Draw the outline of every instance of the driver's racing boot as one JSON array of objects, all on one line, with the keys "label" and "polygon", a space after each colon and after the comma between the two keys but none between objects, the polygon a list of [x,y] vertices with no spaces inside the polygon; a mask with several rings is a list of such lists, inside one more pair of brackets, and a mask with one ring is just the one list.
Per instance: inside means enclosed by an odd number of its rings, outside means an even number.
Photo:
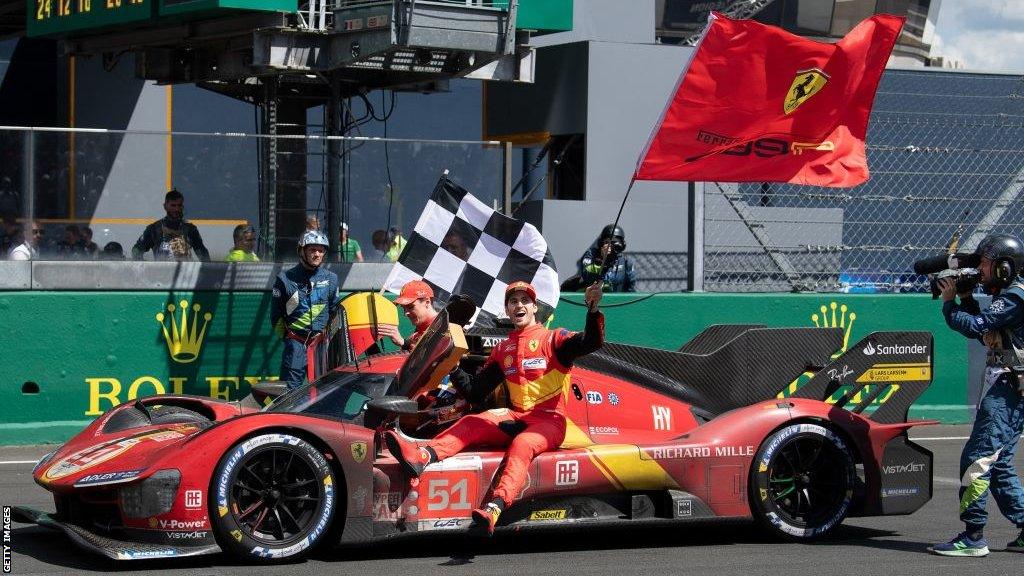
[{"label": "driver's racing boot", "polygon": [[423,471],[426,466],[433,462],[437,461],[436,454],[429,446],[420,447],[403,439],[392,429],[384,433],[384,441],[390,452],[402,466],[406,473],[413,477],[418,477]]},{"label": "driver's racing boot", "polygon": [[485,530],[488,536],[493,535],[496,524],[505,506],[504,502],[501,498],[497,498],[490,502],[483,508],[474,509],[472,513],[473,520],[475,525]]}]

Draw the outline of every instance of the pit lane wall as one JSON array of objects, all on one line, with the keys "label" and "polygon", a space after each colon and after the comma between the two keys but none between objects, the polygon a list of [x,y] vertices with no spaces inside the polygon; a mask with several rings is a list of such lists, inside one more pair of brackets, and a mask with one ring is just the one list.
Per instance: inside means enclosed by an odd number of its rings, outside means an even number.
[{"label": "pit lane wall", "polygon": [[[0,353],[4,361],[0,391],[0,445],[63,441],[112,406],[142,396],[166,392],[195,394],[234,400],[245,396],[251,383],[277,377],[282,345],[271,332],[269,286],[250,285],[250,289],[180,290],[181,270],[174,278],[158,279],[149,271],[151,290],[112,290],[110,279],[95,278],[96,290],[8,289],[0,292]],[[948,423],[968,422],[972,415],[968,402],[968,357],[965,339],[949,330],[942,320],[939,303],[922,295],[761,294],[676,294],[650,296],[609,294],[603,299],[608,339],[673,350],[713,323],[762,323],[772,327],[797,326],[839,326],[848,331],[850,344],[877,330],[930,330],[935,336],[935,381],[912,409],[911,417],[935,418]],[[556,310],[554,325],[582,328],[585,308],[562,301]],[[261,279],[256,284],[266,283],[271,270],[259,273],[247,268],[244,273]],[[46,270],[34,272],[32,286],[45,285]],[[565,294],[564,299],[582,303],[582,294]],[[239,284],[208,279],[207,284]],[[403,316],[403,333],[412,330]],[[349,275],[347,284],[360,283]]]}]

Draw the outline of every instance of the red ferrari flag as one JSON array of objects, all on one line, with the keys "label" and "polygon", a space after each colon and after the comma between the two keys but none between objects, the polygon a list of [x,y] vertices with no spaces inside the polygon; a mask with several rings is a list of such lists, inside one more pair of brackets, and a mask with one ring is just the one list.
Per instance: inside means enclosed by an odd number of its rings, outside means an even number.
[{"label": "red ferrari flag", "polygon": [[868,120],[880,78],[905,19],[888,15],[876,15],[860,23],[836,44],[817,42],[750,20],[733,20],[714,12],[707,30],[661,119],[660,126],[649,142],[634,178],[638,180],[773,182],[848,188],[864,182],[869,176],[864,143]]}]

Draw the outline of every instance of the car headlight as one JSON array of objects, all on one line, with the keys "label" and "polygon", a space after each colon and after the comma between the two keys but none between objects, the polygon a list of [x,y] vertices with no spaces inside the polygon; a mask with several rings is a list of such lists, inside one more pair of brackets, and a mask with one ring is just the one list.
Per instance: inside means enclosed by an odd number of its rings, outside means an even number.
[{"label": "car headlight", "polygon": [[44,466],[50,462],[50,461],[60,448],[59,446],[58,448],[48,453],[41,458],[35,465],[33,469],[33,475],[38,471]]},{"label": "car headlight", "polygon": [[140,518],[156,516],[167,512],[172,508],[180,483],[181,475],[178,469],[165,469],[158,471],[148,478],[138,483],[123,487],[120,491],[122,510],[127,517],[134,518]]}]

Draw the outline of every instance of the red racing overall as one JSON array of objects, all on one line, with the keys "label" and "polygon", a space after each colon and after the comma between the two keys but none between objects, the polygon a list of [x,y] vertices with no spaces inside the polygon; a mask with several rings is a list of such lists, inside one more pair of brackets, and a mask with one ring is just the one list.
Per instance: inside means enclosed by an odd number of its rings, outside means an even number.
[{"label": "red racing overall", "polygon": [[440,461],[474,445],[508,446],[504,470],[492,494],[509,505],[518,498],[523,490],[528,467],[536,455],[557,448],[564,439],[566,428],[565,405],[569,387],[569,371],[575,359],[599,348],[603,342],[603,313],[588,311],[585,332],[574,333],[564,329],[548,330],[538,323],[512,332],[507,340],[497,345],[478,375],[471,377],[459,370],[452,376],[453,384],[471,402],[480,402],[504,380],[511,408],[501,408],[463,417],[447,431],[428,444]]}]

